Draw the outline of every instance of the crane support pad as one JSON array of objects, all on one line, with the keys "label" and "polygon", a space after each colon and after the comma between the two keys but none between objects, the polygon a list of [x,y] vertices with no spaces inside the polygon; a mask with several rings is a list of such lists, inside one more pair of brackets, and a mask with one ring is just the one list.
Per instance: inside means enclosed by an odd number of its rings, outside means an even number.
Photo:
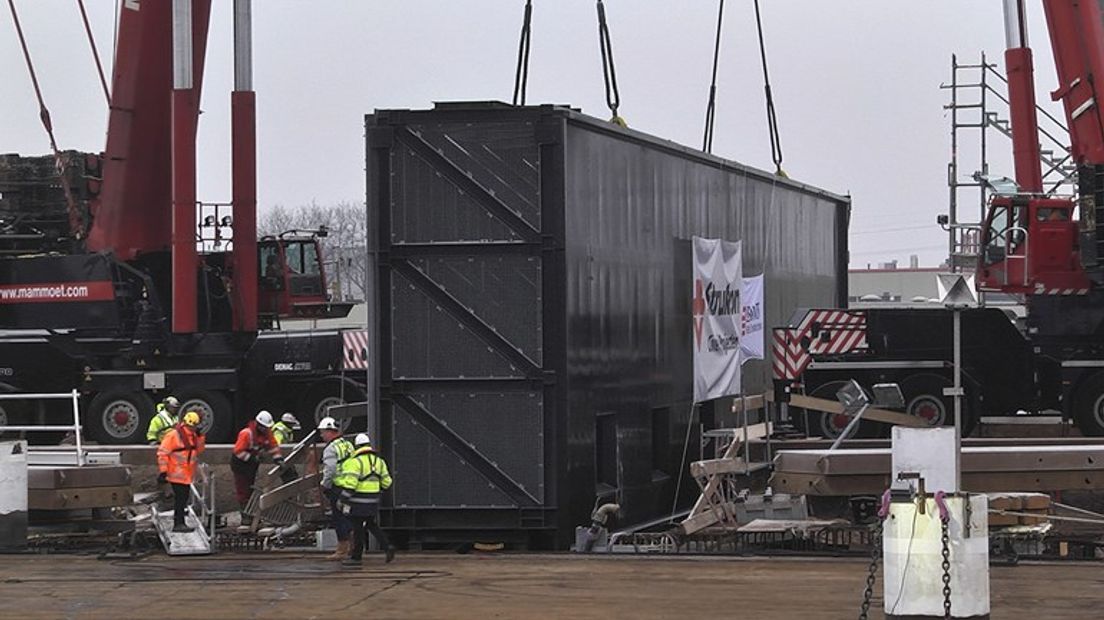
[{"label": "crane support pad", "polygon": [[127,486],[132,482],[129,468],[122,466],[30,466],[28,470],[28,488],[45,490],[121,486]]},{"label": "crane support pad", "polygon": [[32,510],[71,510],[95,508],[106,508],[131,505],[133,501],[133,495],[130,486],[109,486],[57,489],[28,489],[28,508]]}]

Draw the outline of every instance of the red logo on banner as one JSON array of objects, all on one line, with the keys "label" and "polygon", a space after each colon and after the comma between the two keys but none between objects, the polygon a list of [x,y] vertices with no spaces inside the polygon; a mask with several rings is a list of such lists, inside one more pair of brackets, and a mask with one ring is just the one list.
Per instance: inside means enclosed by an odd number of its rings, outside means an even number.
[{"label": "red logo on banner", "polygon": [[694,330],[697,347],[700,349],[703,326],[704,316],[706,309],[706,304],[704,296],[703,281],[699,278],[695,283],[695,291],[692,303],[692,312],[694,319]]}]

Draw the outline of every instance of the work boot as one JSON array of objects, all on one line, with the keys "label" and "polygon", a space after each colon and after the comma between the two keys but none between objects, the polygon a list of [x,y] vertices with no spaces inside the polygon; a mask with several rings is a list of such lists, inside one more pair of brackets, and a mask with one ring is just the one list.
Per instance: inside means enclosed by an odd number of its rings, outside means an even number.
[{"label": "work boot", "polygon": [[362,560],[359,558],[349,558],[342,560],[341,567],[354,568],[360,568],[362,565]]},{"label": "work boot", "polygon": [[186,526],[184,523],[176,523],[171,531],[174,533],[190,533],[195,531],[195,528]]},{"label": "work boot", "polygon": [[385,563],[389,563],[393,561],[395,557],[395,547],[388,547],[385,552]]},{"label": "work boot", "polygon": [[343,541],[339,541],[334,552],[325,559],[338,561],[348,559],[351,551],[352,542],[348,539]]}]

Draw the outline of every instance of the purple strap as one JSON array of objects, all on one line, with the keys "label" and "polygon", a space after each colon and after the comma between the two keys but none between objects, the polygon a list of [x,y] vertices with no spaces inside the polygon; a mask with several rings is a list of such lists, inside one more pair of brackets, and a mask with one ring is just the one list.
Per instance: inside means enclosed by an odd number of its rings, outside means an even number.
[{"label": "purple strap", "polygon": [[949,522],[949,511],[945,502],[945,492],[941,490],[935,493],[934,500],[939,512],[941,522]]},{"label": "purple strap", "polygon": [[886,489],[882,496],[878,511],[879,518],[883,520],[887,518],[889,512],[891,493],[889,489]]}]

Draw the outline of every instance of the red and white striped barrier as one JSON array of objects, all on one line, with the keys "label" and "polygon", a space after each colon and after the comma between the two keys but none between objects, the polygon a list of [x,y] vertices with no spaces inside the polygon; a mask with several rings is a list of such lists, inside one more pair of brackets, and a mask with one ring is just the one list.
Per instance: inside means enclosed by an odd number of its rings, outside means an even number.
[{"label": "red and white striped barrier", "polygon": [[343,364],[342,366],[344,370],[366,370],[368,367],[367,357],[368,349],[368,335],[367,330],[352,330],[343,332]]},{"label": "red and white striped barrier", "polygon": [[812,360],[814,355],[838,355],[866,348],[866,316],[863,311],[831,310],[809,310],[796,327],[773,329],[773,370],[775,378],[793,380],[798,379]]}]

